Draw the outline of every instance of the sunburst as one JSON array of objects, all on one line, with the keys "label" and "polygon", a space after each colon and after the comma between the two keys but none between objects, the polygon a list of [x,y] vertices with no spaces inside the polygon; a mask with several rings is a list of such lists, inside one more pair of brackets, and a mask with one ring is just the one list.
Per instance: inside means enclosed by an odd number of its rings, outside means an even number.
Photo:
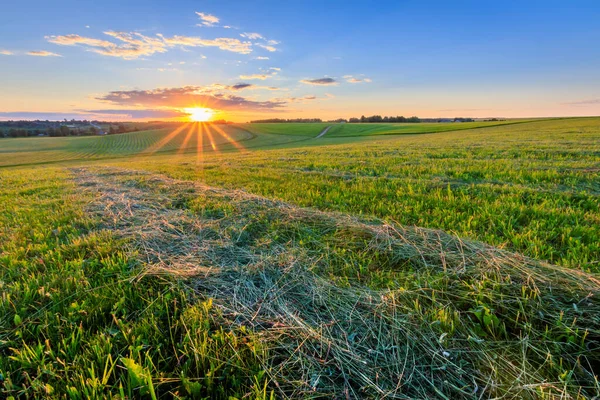
[{"label": "sunburst", "polygon": [[185,112],[189,114],[190,120],[194,122],[206,122],[210,120],[214,114],[214,110],[207,108],[195,107],[193,108],[185,108]]},{"label": "sunburst", "polygon": [[[206,120],[213,116],[215,111],[209,108],[201,108],[196,107],[185,109],[193,122],[184,123],[141,152],[139,156],[148,156],[160,151],[174,150],[179,157],[183,156],[191,150],[195,148],[196,152],[196,166],[199,172],[203,175],[204,154],[206,151],[220,154],[223,149],[219,148],[223,145],[231,145],[238,151],[246,151],[245,147],[227,132],[228,128],[218,126]],[[218,136],[224,140],[217,141]]]}]

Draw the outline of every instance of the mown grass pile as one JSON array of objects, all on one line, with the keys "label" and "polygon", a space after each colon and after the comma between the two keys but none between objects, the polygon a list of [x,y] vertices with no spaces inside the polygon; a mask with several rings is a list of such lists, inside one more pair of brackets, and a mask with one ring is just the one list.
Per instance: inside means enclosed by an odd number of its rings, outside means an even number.
[{"label": "mown grass pile", "polygon": [[[157,276],[180,280],[190,291],[181,315],[189,334],[206,336],[207,314],[184,310],[192,303],[211,298],[223,332],[246,333],[235,356],[238,364],[219,356],[229,373],[219,381],[229,386],[228,377],[244,375],[248,392],[266,387],[280,397],[343,396],[353,398],[430,398],[517,397],[521,398],[590,397],[600,391],[594,372],[600,363],[600,303],[597,299],[600,282],[592,275],[546,264],[475,242],[466,242],[442,232],[359,219],[298,208],[240,192],[231,192],[129,170],[74,170],[78,183],[97,198],[89,207],[117,237],[131,239],[127,255],[143,265],[140,283]],[[142,347],[148,354],[121,355],[120,361],[129,371],[139,369],[141,376],[130,385],[158,396],[171,392],[185,393],[185,383],[197,377],[197,393],[213,393],[200,368],[187,370],[185,377],[164,373],[152,374],[153,368],[164,371],[161,361],[152,356],[155,337]],[[165,328],[148,333],[173,339],[173,359],[200,359],[208,351],[209,360],[220,347],[184,346],[190,338],[166,337],[175,330]],[[254,375],[242,374],[248,366],[254,366]]]},{"label": "mown grass pile", "polygon": [[600,272],[600,118],[582,118],[526,123],[468,131],[396,137],[364,138],[358,143],[350,143],[348,138],[321,138],[304,147],[273,150],[207,155],[202,165],[203,173],[199,175],[195,158],[156,157],[144,162],[116,164],[129,168],[153,170],[180,179],[202,179],[209,185],[249,191],[270,198],[278,198],[298,205],[359,215],[371,215],[403,224],[439,229],[552,263],[588,271]]},{"label": "mown grass pile", "polygon": [[253,398],[268,398],[264,388],[265,380],[258,356],[259,346],[253,347],[253,337],[246,332],[223,329],[219,316],[208,302],[194,301],[188,290],[174,279],[139,279],[140,263],[127,249],[125,243],[100,226],[99,222],[85,212],[85,206],[92,199],[77,189],[66,171],[50,168],[41,170],[14,170],[0,174],[2,189],[0,199],[0,398],[56,399],[154,398],[158,397],[201,398],[208,396],[217,398],[239,397],[251,393]]}]

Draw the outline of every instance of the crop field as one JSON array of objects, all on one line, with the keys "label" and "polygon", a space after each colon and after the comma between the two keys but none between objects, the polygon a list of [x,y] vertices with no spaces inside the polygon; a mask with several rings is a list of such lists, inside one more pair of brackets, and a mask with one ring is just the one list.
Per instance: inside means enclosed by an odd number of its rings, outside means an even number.
[{"label": "crop field", "polygon": [[257,134],[274,134],[279,135],[309,137],[316,137],[322,130],[331,125],[327,123],[257,123],[255,124],[242,124],[244,128]]},{"label": "crop field", "polygon": [[510,120],[506,121],[465,122],[431,123],[396,123],[392,124],[384,123],[365,123],[337,124],[332,127],[328,133],[329,136],[348,137],[359,136],[382,135],[417,134],[444,132],[509,125],[517,124],[531,121],[529,120]]},{"label": "crop field", "polygon": [[0,139],[0,398],[226,398],[466,398],[585,399],[600,395],[600,118],[435,124],[334,124],[324,137],[316,138],[328,124],[248,124],[221,126],[188,123],[177,130],[157,130],[102,137]]},{"label": "crop field", "polygon": [[197,150],[198,146],[202,147],[206,153],[212,151],[213,147],[220,146],[235,147],[231,144],[241,142],[254,138],[250,132],[230,126],[207,126],[189,123],[174,130],[170,129],[163,129],[137,132],[125,134],[89,137],[30,138],[4,139],[0,146],[0,166],[28,164],[39,164],[71,160],[87,160],[120,157],[131,155],[149,155],[159,152],[175,152]]}]

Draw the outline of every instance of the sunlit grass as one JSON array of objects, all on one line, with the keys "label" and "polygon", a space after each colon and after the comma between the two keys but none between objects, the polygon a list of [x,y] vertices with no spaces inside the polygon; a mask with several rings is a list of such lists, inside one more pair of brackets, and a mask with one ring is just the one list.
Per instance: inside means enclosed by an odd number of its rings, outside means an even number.
[{"label": "sunlit grass", "polygon": [[[80,159],[57,167],[1,168],[0,178],[0,398],[257,398],[347,393],[350,398],[375,398],[383,393],[422,398],[588,398],[600,395],[596,374],[600,342],[598,284],[600,249],[599,119],[571,119],[428,135],[309,139],[319,133],[317,127],[294,128],[294,135],[247,133],[230,126],[219,126],[225,134],[203,123],[184,124],[179,131],[144,132],[101,138],[48,138],[1,142],[22,144],[22,153],[3,152],[18,161],[59,161],[72,152]],[[38,152],[32,143],[49,143]],[[543,265],[544,260],[564,267]],[[423,230],[421,226],[451,233]],[[346,213],[322,214],[318,210]]]}]

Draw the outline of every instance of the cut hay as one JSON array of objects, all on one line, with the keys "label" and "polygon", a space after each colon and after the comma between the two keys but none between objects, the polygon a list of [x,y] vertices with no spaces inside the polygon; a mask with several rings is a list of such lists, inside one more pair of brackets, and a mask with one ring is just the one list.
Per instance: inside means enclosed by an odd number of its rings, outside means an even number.
[{"label": "cut hay", "polygon": [[96,193],[96,199],[89,207],[109,229],[132,243],[132,251],[145,266],[144,274],[168,274],[181,277],[203,298],[213,298],[229,328],[249,327],[264,346],[264,365],[277,396],[288,398],[585,398],[600,395],[596,376],[600,367],[600,283],[598,276],[550,265],[473,241],[465,241],[444,232],[310,210],[237,191],[227,191],[139,171],[79,168],[72,171],[79,185]]}]

